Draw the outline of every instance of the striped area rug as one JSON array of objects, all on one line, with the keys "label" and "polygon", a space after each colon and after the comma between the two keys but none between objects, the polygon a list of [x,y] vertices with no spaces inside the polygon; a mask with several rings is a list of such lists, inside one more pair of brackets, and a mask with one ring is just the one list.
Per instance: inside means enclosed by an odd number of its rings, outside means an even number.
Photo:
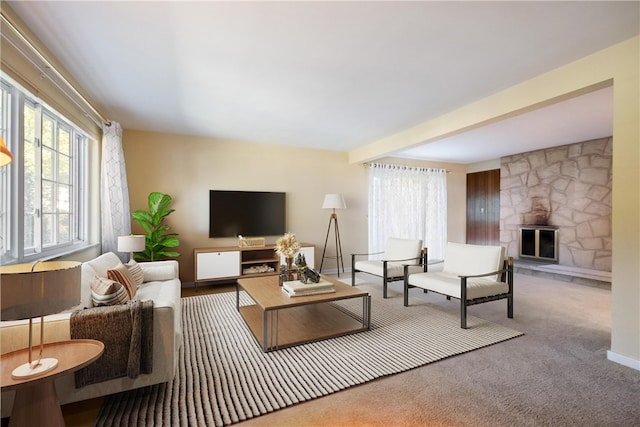
[{"label": "striped area rug", "polygon": [[[228,425],[345,389],[380,377],[397,373],[522,335],[517,331],[473,317],[468,318],[469,330],[460,329],[457,315],[425,304],[403,307],[401,298],[381,299],[379,286],[360,285],[372,294],[372,323],[369,331],[266,353],[262,352],[253,336],[235,308],[235,292],[182,298],[182,308],[184,341],[179,356],[179,370],[172,382],[108,396],[101,409],[95,426],[221,426]],[[363,303],[359,300],[339,303],[346,310],[361,313]],[[243,303],[249,303],[247,297],[243,295]]]}]

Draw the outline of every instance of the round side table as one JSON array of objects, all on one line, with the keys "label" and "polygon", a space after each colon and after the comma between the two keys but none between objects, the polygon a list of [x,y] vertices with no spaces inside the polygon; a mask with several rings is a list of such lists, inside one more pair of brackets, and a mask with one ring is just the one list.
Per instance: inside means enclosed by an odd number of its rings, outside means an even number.
[{"label": "round side table", "polygon": [[[1,355],[1,386],[3,391],[15,390],[16,394],[8,426],[61,426],[65,425],[55,386],[55,379],[64,375],[69,374],[90,364],[99,358],[104,350],[104,345],[101,341],[86,339],[75,339],[73,340],[44,344],[43,356],[52,357],[58,359],[58,366],[54,369],[39,376],[20,380],[12,378],[11,373],[14,368],[28,361],[28,348]],[[35,350],[39,349],[38,345]]]}]

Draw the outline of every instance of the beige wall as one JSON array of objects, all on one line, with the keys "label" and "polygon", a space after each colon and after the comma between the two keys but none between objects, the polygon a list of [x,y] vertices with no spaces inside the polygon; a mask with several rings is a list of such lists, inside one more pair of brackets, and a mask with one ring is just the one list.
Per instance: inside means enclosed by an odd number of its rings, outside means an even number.
[{"label": "beige wall", "polygon": [[[348,209],[338,212],[342,247],[346,271],[350,269],[350,253],[365,253],[368,247],[367,230],[367,191],[368,170],[361,165],[348,163],[346,153],[212,139],[208,138],[130,130],[124,130],[123,141],[127,169],[131,210],[146,209],[146,197],[150,191],[161,191],[172,195],[174,212],[167,220],[181,240],[180,253],[181,279],[186,283],[194,280],[193,249],[218,246],[236,246],[236,238],[208,238],[208,189],[222,189],[263,191],[285,191],[287,195],[287,229],[295,233],[300,240],[316,245],[316,268],[319,268],[329,220],[330,211],[320,208],[325,193],[340,192],[344,194]],[[464,165],[393,158],[382,158],[378,162],[423,167],[445,168],[448,172],[447,179],[448,241],[466,242],[466,169]],[[92,169],[92,189],[92,206],[99,206],[99,163],[96,156],[92,155],[96,162]],[[75,253],[69,258],[85,261],[101,253],[99,246],[87,251],[86,255]],[[336,269],[335,260],[328,259],[322,270],[333,273]],[[143,233],[142,229],[132,219],[132,232]],[[99,236],[99,228],[92,227],[92,236]],[[166,164],[163,168],[152,168],[147,165]],[[334,250],[330,239],[327,254]],[[172,153],[170,162],[166,161],[168,151]],[[271,237],[267,243],[273,243],[276,237]]]},{"label": "beige wall", "polygon": [[[344,194],[348,209],[338,212],[339,224],[345,268],[350,270],[350,253],[367,252],[367,169],[359,164],[348,164],[346,153],[176,135],[126,130],[122,136],[128,176],[131,210],[145,209],[148,192],[159,191],[170,194],[174,200],[172,207],[176,210],[168,219],[168,223],[181,238],[180,257],[181,279],[186,282],[194,281],[193,248],[238,245],[235,238],[208,238],[208,190],[213,189],[265,191],[283,191],[287,193],[286,227],[290,231],[296,233],[298,239],[316,245],[316,267],[319,267],[331,211],[321,209],[324,194],[339,192]],[[413,163],[428,167],[442,167],[456,170],[449,175],[449,211],[454,214],[448,229],[454,240],[464,241],[464,218],[460,218],[460,203],[464,203],[465,172],[460,166],[418,162]],[[325,260],[324,272],[336,270],[335,260]],[[132,225],[133,232],[143,232],[133,220]],[[267,242],[272,244],[276,237],[270,237]],[[326,251],[335,251],[331,245]]]},{"label": "beige wall", "polygon": [[[286,191],[286,229],[295,232],[298,240],[323,246],[330,212],[321,208],[324,193],[343,192],[349,209],[338,213],[343,253],[349,253],[359,247],[366,233],[362,202],[362,166],[347,164],[345,153],[314,150],[185,136],[124,130],[123,141],[128,176],[131,210],[146,209],[146,197],[152,190],[171,194],[175,211],[168,219],[168,223],[179,236],[181,243],[179,249],[182,281],[193,281],[193,248],[237,245],[237,238],[208,238],[209,189],[265,191]],[[132,226],[133,232],[143,232],[134,221]],[[273,244],[275,236],[266,241]]]},{"label": "beige wall", "polygon": [[349,161],[356,163],[384,156],[393,151],[411,147],[421,143],[431,141],[526,111],[566,99],[613,84],[614,98],[613,154],[612,275],[612,326],[610,359],[640,370],[640,133],[640,77],[639,73],[640,55],[640,36],[628,40],[546,73],[434,119],[426,121],[412,128],[359,148],[349,153]]}]

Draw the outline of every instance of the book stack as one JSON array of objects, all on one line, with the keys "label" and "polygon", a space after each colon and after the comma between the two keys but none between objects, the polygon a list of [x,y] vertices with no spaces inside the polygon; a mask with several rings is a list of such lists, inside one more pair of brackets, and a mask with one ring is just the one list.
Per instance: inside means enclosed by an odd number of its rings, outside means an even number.
[{"label": "book stack", "polygon": [[317,283],[311,283],[305,284],[298,280],[296,281],[289,281],[283,282],[282,289],[285,293],[291,297],[301,296],[305,296],[329,293],[335,293],[335,288],[333,283],[322,279]]}]

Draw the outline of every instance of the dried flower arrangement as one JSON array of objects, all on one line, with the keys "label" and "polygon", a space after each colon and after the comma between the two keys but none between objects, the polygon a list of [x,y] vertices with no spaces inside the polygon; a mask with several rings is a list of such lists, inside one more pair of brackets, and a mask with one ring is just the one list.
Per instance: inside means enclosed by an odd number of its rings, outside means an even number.
[{"label": "dried flower arrangement", "polygon": [[300,251],[301,247],[300,243],[296,239],[294,233],[287,232],[284,236],[277,239],[275,246],[275,250],[277,254],[285,257],[286,258],[291,258]]}]

